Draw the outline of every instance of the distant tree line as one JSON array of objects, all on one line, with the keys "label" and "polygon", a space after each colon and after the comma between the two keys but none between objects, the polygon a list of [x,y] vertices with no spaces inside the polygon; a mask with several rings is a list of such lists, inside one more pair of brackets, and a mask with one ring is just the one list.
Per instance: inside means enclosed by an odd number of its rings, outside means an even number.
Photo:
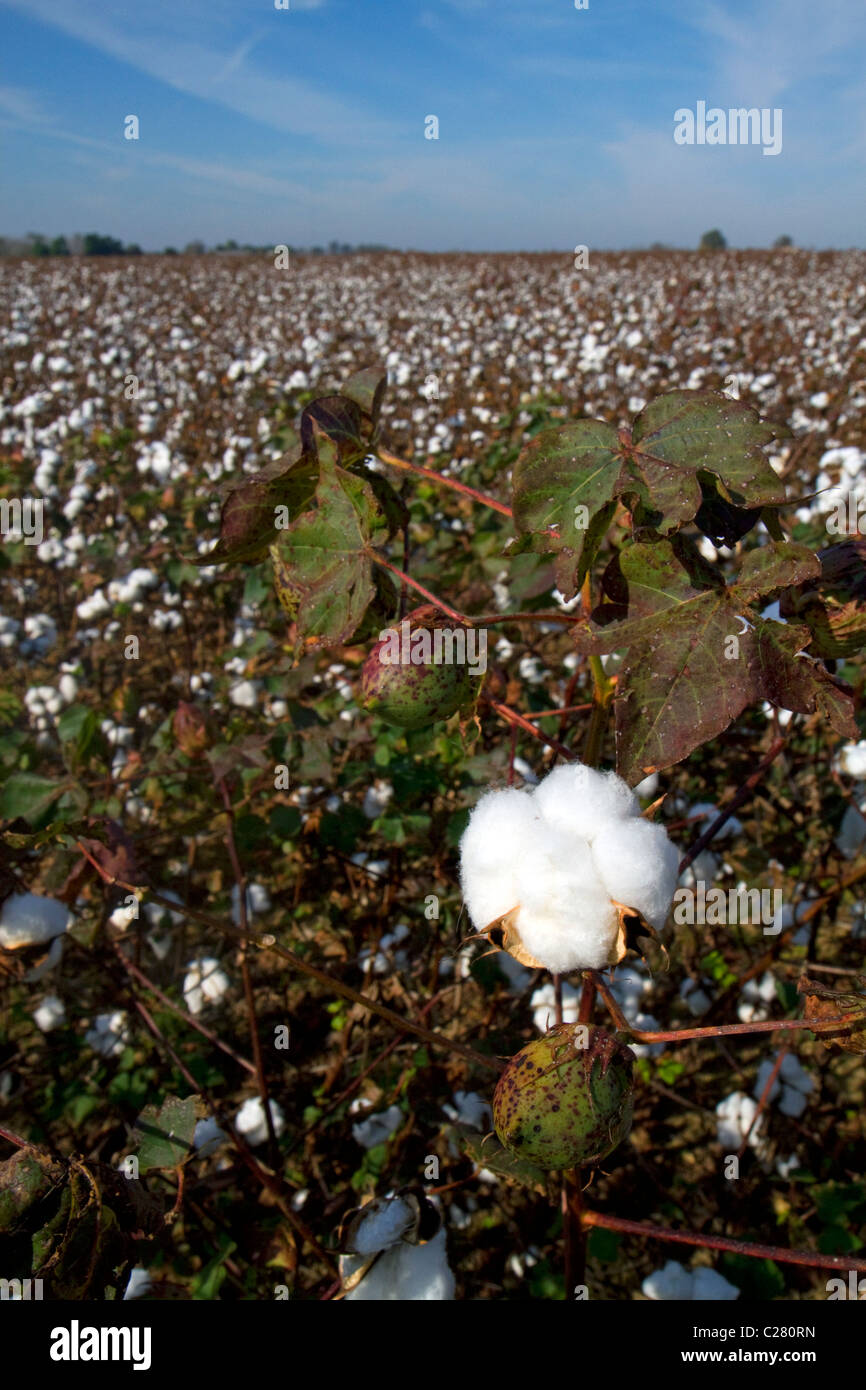
[{"label": "distant tree line", "polygon": [[[67,237],[62,234],[50,239],[40,233],[30,232],[23,238],[0,237],[0,256],[33,256],[38,258],[77,255],[101,255],[114,256],[143,254],[142,249],[137,243],[125,244],[115,237],[94,233]],[[230,239],[209,248],[201,239],[192,241],[183,246],[183,254],[236,253],[273,254],[276,245],[287,243],[248,244]],[[368,243],[354,245],[332,240],[327,246],[299,247],[289,245],[289,252],[298,255],[343,255],[367,252],[380,252],[392,249],[384,245]],[[177,248],[168,245],[160,254],[179,255]]]}]

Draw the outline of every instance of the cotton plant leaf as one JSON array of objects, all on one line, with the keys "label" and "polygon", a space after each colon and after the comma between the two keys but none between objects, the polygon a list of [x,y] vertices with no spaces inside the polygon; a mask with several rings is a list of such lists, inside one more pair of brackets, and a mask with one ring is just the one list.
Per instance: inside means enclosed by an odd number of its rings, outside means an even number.
[{"label": "cotton plant leaf", "polygon": [[254,563],[263,559],[274,542],[276,528],[281,515],[277,508],[287,508],[290,518],[298,515],[313,497],[318,477],[318,467],[314,458],[305,454],[299,447],[229,489],[222,504],[219,539],[215,548],[205,554],[191,557],[193,564],[200,566],[223,563]]},{"label": "cotton plant leaf", "polygon": [[297,626],[300,643],[311,645],[334,645],[347,640],[357,629],[377,591],[372,576],[371,549],[386,539],[390,532],[390,522],[367,479],[341,468],[333,459],[320,454],[321,475],[315,496],[316,506],[295,519],[271,548],[276,592],[281,603]]},{"label": "cotton plant leaf", "polygon": [[151,1169],[174,1168],[186,1161],[194,1152],[193,1139],[196,1123],[196,1105],[194,1095],[183,1100],[169,1095],[160,1106],[153,1105],[146,1107],[136,1121],[135,1132],[139,1140],[138,1154],[139,1170],[143,1173]]},{"label": "cotton plant leaf", "polygon": [[522,452],[514,467],[512,506],[518,535],[531,536],[533,549],[540,553],[553,555],[557,585],[568,600],[576,594],[613,517],[622,468],[617,431],[612,426],[597,420],[582,420],[538,433]]},{"label": "cotton plant leaf", "polygon": [[650,771],[670,766],[722,732],[747,706],[764,701],[800,713],[820,712],[843,737],[859,739],[850,692],[804,651],[811,639],[808,628],[763,619],[755,609],[770,593],[820,574],[820,561],[806,546],[771,543],[747,554],[737,581],[727,586],[682,538],[651,543],[637,542],[620,553],[619,570],[628,592],[627,617],[621,604],[599,606],[589,622],[575,627],[578,650],[592,654],[625,651],[625,660],[618,677],[615,703],[617,772],[632,786]]},{"label": "cotton plant leaf", "polygon": [[657,398],[637,416],[631,433],[596,420],[578,420],[540,433],[528,444],[515,465],[513,476],[513,513],[520,538],[529,536],[535,552],[553,554],[557,584],[567,600],[577,593],[622,499],[642,523],[666,536],[702,515],[717,530],[741,525],[748,510],[785,502],[785,488],[760,450],[783,430],[762,421],[753,408],[712,391],[673,391]]},{"label": "cotton plant leaf", "polygon": [[367,447],[362,436],[362,410],[356,402],[341,395],[316,398],[302,412],[300,425],[301,443],[306,454],[317,454],[320,441],[326,439],[336,446],[337,461],[342,465],[346,466],[364,457]]},{"label": "cotton plant leaf", "polygon": [[354,373],[343,385],[341,394],[354,402],[371,421],[373,430],[377,429],[381,407],[387,384],[387,372],[381,366],[371,366]]},{"label": "cotton plant leaf", "polygon": [[525,1160],[512,1155],[492,1132],[482,1136],[479,1132],[457,1123],[451,1130],[453,1137],[480,1168],[486,1169],[507,1181],[526,1187],[546,1197],[549,1191],[546,1172]]}]

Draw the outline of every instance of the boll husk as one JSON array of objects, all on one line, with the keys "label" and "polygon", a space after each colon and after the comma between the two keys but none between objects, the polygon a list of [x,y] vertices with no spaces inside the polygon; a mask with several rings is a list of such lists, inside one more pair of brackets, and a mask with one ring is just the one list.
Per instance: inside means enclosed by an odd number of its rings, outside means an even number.
[{"label": "boll husk", "polygon": [[[464,654],[469,629],[462,628],[443,615],[432,605],[423,605],[410,613],[400,628],[392,629],[374,645],[365,661],[361,675],[361,695],[363,707],[390,724],[410,730],[427,727],[437,721],[446,719],[460,709],[468,710],[477,694],[478,682],[466,660],[454,660],[460,649],[452,639],[456,635],[462,636]],[[438,632],[439,636],[439,662],[437,656],[436,637]]]},{"label": "boll husk", "polygon": [[577,1024],[559,1024],[513,1057],[498,1081],[493,1100],[493,1119],[498,1138],[511,1153],[547,1171],[595,1164],[612,1152],[627,1135],[632,1125],[634,1053],[613,1035],[601,1029]]},{"label": "boll husk", "polygon": [[621,778],[575,763],[558,767],[531,790],[508,789],[486,793],[474,808],[460,845],[462,894],[473,926],[524,964],[561,973],[616,964],[628,950],[628,927],[635,922],[650,936],[663,927],[677,882],[679,855],[662,826],[642,818],[638,800]]}]

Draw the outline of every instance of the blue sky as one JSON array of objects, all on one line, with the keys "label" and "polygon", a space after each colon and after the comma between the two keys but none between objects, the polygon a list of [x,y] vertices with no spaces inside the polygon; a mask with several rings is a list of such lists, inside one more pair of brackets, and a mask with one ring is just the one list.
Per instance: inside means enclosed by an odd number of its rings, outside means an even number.
[{"label": "blue sky", "polygon": [[[692,247],[706,228],[720,225],[732,245],[766,245],[785,231],[801,246],[866,246],[866,4],[861,0],[590,0],[586,11],[565,0],[293,0],[285,11],[261,0],[0,0],[0,234],[100,231],[154,249],[195,239],[306,245],[337,239],[430,250],[620,248],[660,241]],[[720,107],[782,108],[783,145],[778,156],[764,156],[760,146],[684,146],[673,140],[674,112],[701,102]],[[123,121],[131,113],[140,119],[140,140],[123,139]],[[439,140],[423,138],[428,115],[439,117]]]}]

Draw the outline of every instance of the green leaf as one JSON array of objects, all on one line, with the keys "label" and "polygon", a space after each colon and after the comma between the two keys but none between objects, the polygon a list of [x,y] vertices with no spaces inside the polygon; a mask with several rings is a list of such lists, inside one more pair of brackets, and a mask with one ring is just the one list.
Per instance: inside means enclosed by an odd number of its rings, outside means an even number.
[{"label": "green leaf", "polygon": [[138,1156],[140,1172],[145,1172],[152,1168],[174,1168],[186,1161],[194,1152],[192,1143],[196,1122],[195,1097],[191,1096],[183,1100],[169,1095],[160,1106],[152,1105],[145,1108],[136,1122],[135,1131],[139,1140]]},{"label": "green leaf", "polygon": [[581,420],[539,433],[522,452],[513,471],[513,511],[518,532],[532,537],[532,549],[555,555],[556,582],[567,599],[577,594],[614,514],[617,499],[624,499],[642,521],[667,535],[695,518],[704,504],[704,493],[710,489],[725,503],[754,508],[785,502],[785,489],[760,449],[781,432],[762,421],[753,408],[716,392],[680,390],[661,395],[638,415],[631,435],[599,420]]},{"label": "green leaf", "polygon": [[0,689],[0,726],[5,727],[11,726],[23,711],[23,706],[13,692],[7,689]]},{"label": "green leaf", "polygon": [[352,375],[343,386],[341,394],[357,404],[366,416],[371,419],[374,431],[377,427],[382,402],[387,384],[387,372],[381,366],[370,366]]},{"label": "green leaf", "polygon": [[222,1232],[219,1237],[219,1251],[193,1279],[193,1298],[197,1301],[212,1301],[216,1299],[227,1272],[225,1264],[237,1248],[237,1243]]},{"label": "green leaf", "polygon": [[633,431],[633,459],[630,470],[637,483],[637,492],[643,505],[660,514],[659,529],[666,533],[694,518],[703,501],[697,472],[701,470],[720,478],[727,500],[741,506],[757,507],[785,501],[785,488],[760,449],[779,435],[784,429],[761,420],[755,408],[716,392],[679,390],[664,394],[649,403],[636,419]]},{"label": "green leaf", "polygon": [[465,1125],[457,1124],[449,1129],[453,1136],[480,1168],[485,1168],[503,1178],[547,1195],[547,1174],[524,1159],[517,1158],[504,1148],[495,1134],[482,1135]]},{"label": "green leaf", "polygon": [[316,398],[304,410],[301,417],[301,443],[306,454],[315,454],[322,439],[326,439],[336,446],[337,460],[343,466],[363,458],[368,450],[361,433],[362,423],[361,410],[355,402],[341,395]]},{"label": "green leaf", "polygon": [[100,722],[96,712],[82,705],[72,705],[62,712],[57,722],[58,734],[62,742],[74,742],[76,755],[80,758],[84,757],[99,732]]},{"label": "green leaf", "polygon": [[622,469],[617,431],[602,421],[580,420],[561,427],[541,431],[524,449],[514,467],[512,505],[517,532],[532,535],[536,543],[533,548],[555,555],[556,582],[567,599],[578,591],[615,511],[615,502]]},{"label": "green leaf", "polygon": [[190,557],[192,564],[199,566],[222,563],[256,562],[265,558],[269,546],[273,544],[278,515],[276,507],[287,507],[290,518],[300,514],[313,495],[318,471],[314,459],[303,455],[298,449],[274,461],[265,468],[229,489],[222,506],[218,546],[205,554]]},{"label": "green leaf", "polygon": [[612,1262],[618,1259],[622,1238],[618,1233],[599,1227],[593,1227],[590,1232],[587,1249],[589,1256],[606,1263]]},{"label": "green leaf", "polygon": [[68,784],[61,784],[28,772],[16,772],[8,777],[0,790],[0,818],[10,820],[21,818],[33,824],[68,788]]},{"label": "green leaf", "polygon": [[779,1297],[785,1293],[785,1282],[783,1274],[776,1263],[769,1259],[760,1260],[750,1256],[726,1253],[720,1257],[720,1273],[740,1289],[745,1299],[771,1300]]},{"label": "green leaf", "polygon": [[369,484],[329,461],[323,461],[316,496],[317,507],[300,515],[271,549],[277,594],[281,603],[297,623],[300,639],[331,646],[346,641],[358,627],[374,594],[369,549],[374,533],[388,527]]},{"label": "green leaf", "polygon": [[628,594],[627,617],[622,617],[624,604],[600,605],[589,623],[576,627],[577,649],[591,653],[626,651],[615,698],[617,771],[633,785],[651,771],[679,762],[697,747],[720,734],[747,706],[764,701],[801,713],[820,711],[839,735],[858,740],[850,694],[820,663],[800,654],[811,638],[807,628],[763,620],[751,605],[775,590],[804,580],[821,569],[813,552],[799,545],[770,543],[746,555],[738,581],[728,586],[702,562],[693,547],[678,536],[672,541],[638,542],[621,551],[618,566]]}]

